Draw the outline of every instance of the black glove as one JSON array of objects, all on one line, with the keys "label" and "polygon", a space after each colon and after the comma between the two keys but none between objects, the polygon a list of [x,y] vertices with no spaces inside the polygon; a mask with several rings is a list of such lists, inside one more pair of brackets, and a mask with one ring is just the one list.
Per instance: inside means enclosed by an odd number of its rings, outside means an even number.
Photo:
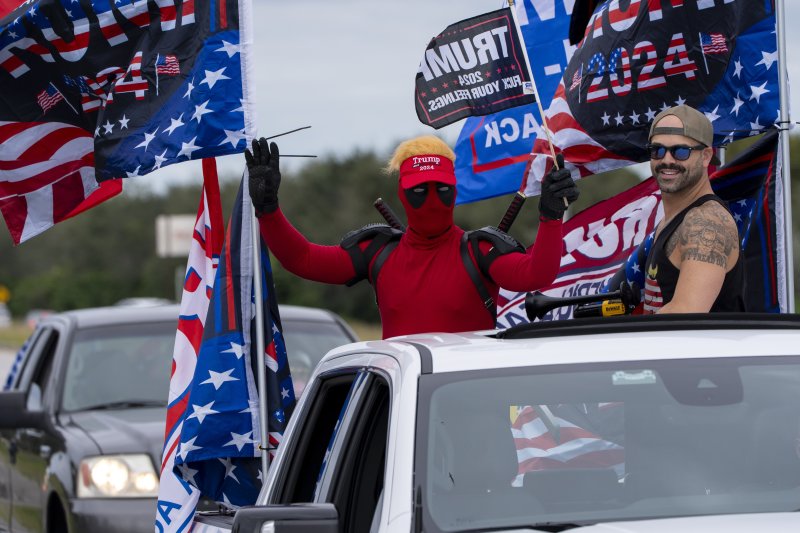
[{"label": "black glove", "polygon": [[564,198],[570,203],[574,202],[579,197],[579,191],[571,177],[570,171],[564,168],[564,160],[562,154],[557,154],[556,159],[558,169],[554,168],[542,179],[541,189],[541,193],[539,201],[539,211],[541,216],[554,220],[560,220],[567,208]]},{"label": "black glove", "polygon": [[245,149],[245,157],[249,173],[249,193],[257,216],[274,212],[278,207],[278,191],[281,179],[279,167],[279,152],[277,144],[273,142],[268,147],[266,138],[252,141],[252,151]]}]

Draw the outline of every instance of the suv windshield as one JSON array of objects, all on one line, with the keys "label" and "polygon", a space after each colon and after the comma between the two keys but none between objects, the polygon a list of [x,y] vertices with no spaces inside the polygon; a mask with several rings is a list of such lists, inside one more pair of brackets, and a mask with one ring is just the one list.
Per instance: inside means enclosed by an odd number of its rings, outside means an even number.
[{"label": "suv windshield", "polygon": [[294,388],[295,396],[299,398],[303,391],[314,369],[324,355],[334,348],[354,341],[345,330],[336,323],[319,322],[296,320],[283,320],[284,327],[283,334],[288,354]]},{"label": "suv windshield", "polygon": [[607,521],[706,514],[793,511],[800,507],[800,357],[756,357],[670,360],[535,367],[428,375],[421,378],[416,460],[421,478],[424,531],[458,531],[552,523],[588,524]]},{"label": "suv windshield", "polygon": [[66,370],[62,403],[63,410],[70,411],[110,406],[145,405],[166,405],[169,387],[170,368],[175,340],[176,321],[166,321],[159,323],[145,323],[86,329],[76,331]]}]

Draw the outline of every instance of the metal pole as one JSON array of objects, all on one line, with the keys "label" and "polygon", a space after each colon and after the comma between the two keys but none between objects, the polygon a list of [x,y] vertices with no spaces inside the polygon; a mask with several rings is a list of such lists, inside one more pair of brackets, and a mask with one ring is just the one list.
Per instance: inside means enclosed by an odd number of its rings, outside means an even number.
[{"label": "metal pole", "polygon": [[520,40],[523,44],[522,49],[524,59],[529,76],[530,74],[531,83],[534,93],[535,98],[540,114],[543,127],[550,147],[551,155],[555,164],[555,153],[546,119],[545,113],[542,106],[533,76],[533,73],[522,34],[516,15],[516,8],[513,0],[508,0],[508,4],[512,15],[512,19],[514,23],[515,29]]},{"label": "metal pole", "polygon": [[781,170],[783,191],[784,213],[784,225],[785,269],[787,300],[787,312],[795,313],[793,254],[791,176],[791,164],[789,138],[788,131],[791,126],[791,122],[789,110],[789,95],[785,32],[785,9],[783,0],[776,1],[776,23],[778,54],[779,95],[780,100],[779,123],[779,141],[782,153]]},{"label": "metal pole", "polygon": [[[259,228],[254,208],[251,203],[250,207],[251,213],[250,222],[253,251],[253,283],[255,302],[256,349],[257,359],[257,381],[259,396],[258,415],[261,428],[260,436],[261,440],[259,447],[261,451],[262,478],[265,483],[269,465],[269,437],[267,416],[266,371],[265,361],[263,292],[260,257],[260,239]],[[245,170],[245,180],[250,176]],[[249,189],[245,192],[249,197]]]}]

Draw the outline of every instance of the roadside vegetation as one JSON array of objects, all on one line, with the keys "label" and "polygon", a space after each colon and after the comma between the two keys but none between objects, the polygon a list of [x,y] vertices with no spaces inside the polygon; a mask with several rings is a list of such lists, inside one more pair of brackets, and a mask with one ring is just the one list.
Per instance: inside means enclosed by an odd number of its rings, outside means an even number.
[{"label": "roadside vegetation", "polygon": [[[196,185],[173,187],[165,194],[152,193],[134,180],[126,180],[123,194],[14,248],[6,231],[0,231],[0,284],[10,288],[11,298],[7,305],[18,322],[32,309],[63,310],[112,304],[122,298],[142,296],[176,299],[176,285],[183,277],[186,258],[158,258],[155,252],[155,218],[161,214],[196,214],[202,179],[198,174]],[[308,163],[297,172],[285,172],[280,194],[282,208],[294,225],[312,241],[322,244],[337,244],[348,231],[383,220],[371,204],[380,196],[403,218],[394,178],[386,175],[381,170],[387,155],[370,152],[355,152],[345,156],[321,158]],[[356,326],[362,338],[380,338],[379,318],[371,289],[364,281],[355,287],[333,286],[302,280],[286,272],[274,261],[276,288],[280,303],[325,307],[334,310]],[[570,210],[575,213],[636,183],[639,178],[631,170],[623,169],[603,176],[580,180],[581,198]],[[499,223],[511,198],[501,197],[456,207],[456,222],[468,230]],[[511,230],[512,235],[525,244],[532,243],[538,225],[537,198],[532,198],[526,204]],[[220,181],[226,222],[239,184],[237,176],[222,176]],[[18,346],[26,325],[16,325],[8,330],[0,330],[0,345]],[[793,168],[795,222],[800,210],[800,167]],[[795,263],[800,245],[795,223]],[[794,138],[791,143],[795,150],[800,150],[800,138]],[[728,150],[729,159],[743,147]]]}]

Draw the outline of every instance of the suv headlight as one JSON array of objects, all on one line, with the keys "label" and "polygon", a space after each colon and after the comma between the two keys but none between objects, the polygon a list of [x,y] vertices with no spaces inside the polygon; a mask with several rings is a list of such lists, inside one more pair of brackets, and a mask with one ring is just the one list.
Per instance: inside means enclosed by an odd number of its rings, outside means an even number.
[{"label": "suv headlight", "polygon": [[78,476],[77,497],[82,498],[106,497],[123,498],[146,497],[157,496],[159,482],[150,458],[145,454],[120,454],[84,458],[81,462]]}]

